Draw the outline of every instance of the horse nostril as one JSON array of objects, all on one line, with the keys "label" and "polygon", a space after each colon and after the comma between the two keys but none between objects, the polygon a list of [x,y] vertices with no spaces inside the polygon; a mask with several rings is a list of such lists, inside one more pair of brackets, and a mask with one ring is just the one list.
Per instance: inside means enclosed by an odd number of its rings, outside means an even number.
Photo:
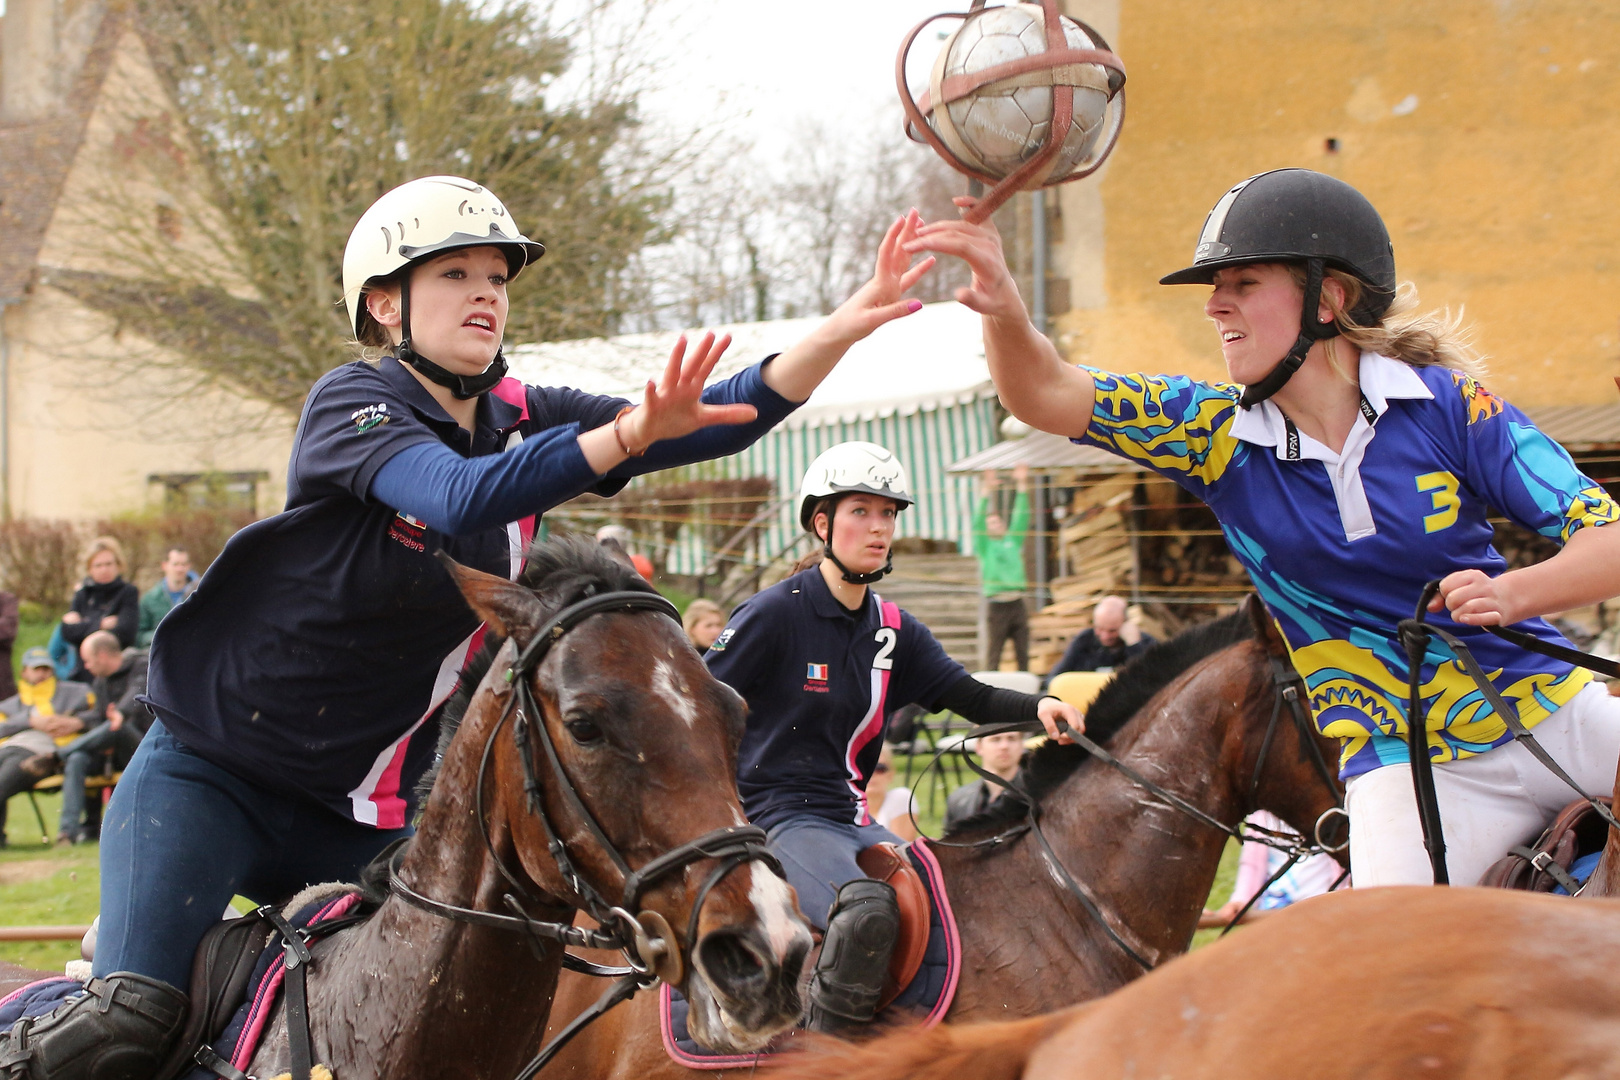
[{"label": "horse nostril", "polygon": [[758,993],[768,981],[770,964],[738,932],[722,929],[703,936],[698,945],[698,959],[707,978],[714,987],[732,997],[743,997]]}]

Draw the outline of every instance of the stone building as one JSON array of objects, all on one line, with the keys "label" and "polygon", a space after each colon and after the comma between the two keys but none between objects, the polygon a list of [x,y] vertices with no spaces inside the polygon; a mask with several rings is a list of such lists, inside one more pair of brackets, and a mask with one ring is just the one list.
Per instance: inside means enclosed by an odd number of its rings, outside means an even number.
[{"label": "stone building", "polygon": [[0,514],[82,519],[155,505],[222,504],[272,512],[284,501],[286,463],[295,417],[233,390],[227,381],[188,372],[176,355],[130,326],[103,298],[140,290],[142,280],[168,260],[197,260],[238,296],[207,205],[200,197],[174,194],[191,156],[142,36],[121,0],[9,0],[0,25],[0,441]]}]

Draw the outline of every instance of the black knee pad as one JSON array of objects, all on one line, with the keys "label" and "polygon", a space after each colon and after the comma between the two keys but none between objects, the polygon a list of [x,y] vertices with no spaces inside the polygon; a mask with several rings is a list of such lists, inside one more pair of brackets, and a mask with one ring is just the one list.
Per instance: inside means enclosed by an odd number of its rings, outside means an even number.
[{"label": "black knee pad", "polygon": [[875,1014],[899,929],[899,909],[893,888],[882,881],[860,879],[844,884],[829,912],[827,930],[808,994],[806,1026],[814,1030],[837,1033],[870,1021]]},{"label": "black knee pad", "polygon": [[0,1047],[0,1075],[9,1080],[151,1080],[185,1022],[188,996],[165,983],[126,971],[91,980],[84,995],[68,1001],[46,1016],[17,1021]]}]

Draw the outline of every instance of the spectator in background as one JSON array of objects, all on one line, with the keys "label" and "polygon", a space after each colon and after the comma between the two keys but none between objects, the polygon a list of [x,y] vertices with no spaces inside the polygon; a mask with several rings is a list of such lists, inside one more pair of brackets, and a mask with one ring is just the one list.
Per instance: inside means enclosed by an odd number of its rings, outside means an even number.
[{"label": "spectator in background", "polygon": [[1063,656],[1047,675],[1043,686],[1049,684],[1056,675],[1070,671],[1112,671],[1148,649],[1156,641],[1127,619],[1127,605],[1122,597],[1107,596],[1098,601],[1094,609],[1092,627],[1077,634],[1068,646]]},{"label": "spectator in background", "polygon": [[54,752],[59,741],[70,742],[91,722],[91,690],[82,683],[59,680],[47,650],[36,647],[26,651],[22,658],[22,681],[14,693],[0,702],[0,780],[0,847],[5,846],[5,803],[11,796],[27,790],[40,778],[22,769],[23,763],[41,754]]},{"label": "spectator in background", "polygon": [[694,599],[683,614],[683,626],[690,640],[699,653],[706,653],[725,626],[726,617],[719,605],[706,599]]},{"label": "spectator in background", "polygon": [[12,670],[12,653],[19,626],[18,600],[14,593],[0,589],[0,700],[6,699],[17,693],[18,689]]},{"label": "spectator in background", "polygon": [[198,575],[192,570],[189,554],[185,548],[176,546],[168,549],[162,566],[163,578],[141,597],[139,607],[139,625],[134,645],[142,650],[149,647],[157,625],[173,606],[188,597],[197,585]]},{"label": "spectator in background", "polygon": [[[978,738],[975,749],[985,770],[1008,781],[1015,780],[1020,772],[1024,749],[1024,734],[1017,732],[1005,732]],[[984,811],[1007,790],[1004,786],[992,783],[981,777],[952,791],[947,798],[944,827],[947,832],[963,821]]]},{"label": "spectator in background", "polygon": [[[1226,904],[1212,912],[1206,909],[1206,915],[1228,923],[1264,888],[1251,910],[1275,910],[1329,891],[1344,875],[1344,868],[1330,855],[1319,852],[1298,862],[1274,882],[1270,880],[1287,862],[1287,853],[1257,840],[1246,840],[1242,847],[1232,895]],[[1266,811],[1255,811],[1245,821],[1288,837],[1298,836],[1285,822]]]},{"label": "spectator in background", "polygon": [[80,650],[84,666],[94,679],[91,689],[93,703],[83,735],[58,747],[53,747],[22,762],[20,769],[34,780],[60,772],[64,773],[62,810],[57,843],[69,844],[97,838],[99,813],[93,814],[91,823],[80,822],[85,810],[85,779],[109,759],[114,772],[126,766],[153,720],[150,711],[136,699],[145,693],[147,681],[147,654],[142,650],[121,648],[118,639],[109,631],[99,631],[86,638]]},{"label": "spectator in background", "polygon": [[912,789],[894,784],[894,748],[886,741],[882,746],[879,758],[867,783],[865,796],[870,816],[877,824],[887,828],[899,838],[906,841],[915,840],[920,833],[911,810]]},{"label": "spectator in background", "polygon": [[1026,582],[1023,549],[1030,518],[1027,466],[1019,465],[1014,470],[1016,490],[1010,521],[1005,521],[993,505],[999,485],[997,473],[990,469],[982,475],[980,502],[973,521],[974,554],[979,561],[983,594],[988,603],[988,630],[984,666],[991,671],[999,667],[1004,641],[1013,640],[1018,670],[1029,670],[1029,624],[1025,598]]},{"label": "spectator in background", "polygon": [[140,596],[136,587],[122,578],[126,565],[122,549],[116,539],[103,535],[91,541],[85,550],[84,561],[87,576],[73,596],[70,609],[61,619],[61,637],[66,644],[81,651],[81,662],[76,666],[72,677],[80,681],[88,681],[82,662],[82,645],[90,635],[105,630],[116,636],[121,648],[133,647],[138,632]]}]

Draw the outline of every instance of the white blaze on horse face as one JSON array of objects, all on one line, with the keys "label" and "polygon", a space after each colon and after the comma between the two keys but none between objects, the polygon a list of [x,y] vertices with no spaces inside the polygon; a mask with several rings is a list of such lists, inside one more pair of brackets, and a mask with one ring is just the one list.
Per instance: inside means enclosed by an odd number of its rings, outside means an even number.
[{"label": "white blaze on horse face", "polygon": [[678,682],[673,664],[659,659],[655,664],[651,685],[654,692],[666,701],[673,712],[684,720],[689,727],[695,727],[697,716],[697,708],[689,696],[689,690]]},{"label": "white blaze on horse face", "polygon": [[779,964],[786,958],[791,947],[802,939],[808,943],[809,932],[802,921],[794,916],[793,903],[786,883],[767,867],[758,862],[752,862],[749,867],[752,877],[749,899],[759,916],[765,936],[774,958]]}]

